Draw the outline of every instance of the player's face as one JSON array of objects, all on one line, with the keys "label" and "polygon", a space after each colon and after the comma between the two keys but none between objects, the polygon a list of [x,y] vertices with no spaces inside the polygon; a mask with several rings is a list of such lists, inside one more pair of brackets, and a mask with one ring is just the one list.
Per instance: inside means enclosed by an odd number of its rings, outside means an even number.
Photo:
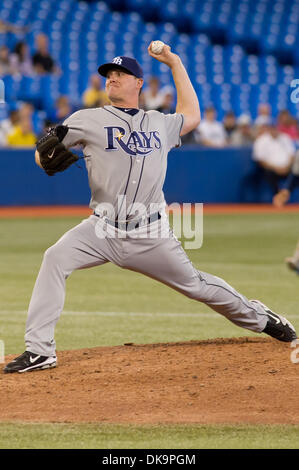
[{"label": "player's face", "polygon": [[112,69],[107,73],[106,80],[106,92],[109,99],[113,102],[127,102],[127,101],[135,98],[139,96],[139,91],[142,85],[142,80],[135,77],[135,76],[128,74],[123,71],[119,69]]}]

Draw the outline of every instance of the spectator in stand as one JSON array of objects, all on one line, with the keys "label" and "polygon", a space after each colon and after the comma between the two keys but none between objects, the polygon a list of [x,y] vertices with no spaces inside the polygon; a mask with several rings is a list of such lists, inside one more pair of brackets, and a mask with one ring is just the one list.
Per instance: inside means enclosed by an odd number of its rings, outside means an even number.
[{"label": "spectator in stand", "polygon": [[109,104],[110,102],[104,89],[102,89],[102,83],[101,76],[98,74],[91,75],[89,80],[90,84],[89,88],[87,88],[83,94],[83,103],[85,107],[89,108],[96,107],[100,107]]},{"label": "spectator in stand", "polygon": [[7,144],[7,139],[8,135],[12,133],[15,129],[19,122],[19,111],[16,109],[14,109],[9,112],[9,114],[8,118],[1,121],[0,124],[0,146],[6,146]]},{"label": "spectator in stand", "polygon": [[231,145],[236,146],[250,146],[252,145],[254,140],[254,136],[251,127],[251,120],[250,116],[246,114],[242,114],[237,120],[237,129],[232,132],[230,140]]},{"label": "spectator in stand", "polygon": [[53,124],[54,125],[61,123],[71,114],[72,114],[74,110],[71,104],[70,104],[68,96],[64,95],[62,95],[56,100],[55,104],[55,108],[48,118]]},{"label": "spectator in stand", "polygon": [[4,21],[0,19],[0,34],[10,32],[16,34],[27,32],[29,31],[29,27],[27,26],[17,26],[10,23]]},{"label": "spectator in stand", "polygon": [[15,128],[13,132],[8,135],[7,140],[7,144],[11,146],[30,147],[34,147],[36,143],[37,138],[32,129],[32,122],[29,116],[25,114],[20,114],[20,119],[18,124]]},{"label": "spectator in stand", "polygon": [[298,124],[296,120],[292,117],[288,110],[284,110],[279,113],[278,117],[278,121],[277,128],[280,133],[286,134],[293,140],[298,140],[299,138],[299,133]]},{"label": "spectator in stand", "polygon": [[204,118],[199,125],[195,130],[195,136],[196,142],[206,146],[213,147],[225,147],[227,143],[227,137],[224,128],[223,123],[216,121],[216,110],[212,107],[206,108]]},{"label": "spectator in stand", "polygon": [[0,76],[11,75],[13,70],[11,65],[10,56],[10,52],[7,46],[3,45],[1,46],[0,47]]},{"label": "spectator in stand", "polygon": [[32,126],[34,134],[37,135],[39,134],[41,125],[41,119],[39,115],[39,113],[34,107],[32,103],[28,102],[23,102],[19,110],[19,113],[21,117],[28,117],[32,123]]},{"label": "spectator in stand", "polygon": [[24,117],[28,118],[32,121],[34,111],[34,107],[31,103],[27,102],[23,102],[19,109],[19,111],[20,119]]},{"label": "spectator in stand", "polygon": [[21,41],[16,44],[13,54],[11,54],[10,61],[12,69],[12,73],[16,75],[31,76],[34,74],[34,71],[31,57],[28,46],[25,42]]},{"label": "spectator in stand", "polygon": [[164,101],[165,93],[160,90],[160,83],[157,77],[151,77],[149,81],[149,84],[147,89],[143,92],[143,96],[145,108],[145,110],[157,110],[163,106]]},{"label": "spectator in stand", "polygon": [[50,73],[54,73],[58,71],[58,70],[53,59],[49,53],[48,48],[48,38],[45,34],[41,33],[36,36],[36,51],[33,57],[33,62],[34,68],[36,73],[41,74]]},{"label": "spectator in stand", "polygon": [[230,112],[227,112],[224,118],[223,123],[224,129],[226,133],[229,144],[230,142],[231,136],[232,134],[236,129],[237,128],[236,117],[233,111],[228,111]]},{"label": "spectator in stand", "polygon": [[289,174],[295,157],[295,146],[290,137],[285,134],[281,134],[273,124],[267,126],[267,131],[258,137],[254,143],[253,150],[253,158],[264,170],[266,179],[267,179],[275,195],[279,190],[279,184],[281,180]]},{"label": "spectator in stand", "polygon": [[254,128],[255,136],[257,137],[264,132],[265,128],[264,126],[269,126],[272,122],[271,109],[270,105],[266,103],[263,103],[259,105],[258,110],[258,115],[254,122]]},{"label": "spectator in stand", "polygon": [[170,114],[175,113],[175,109],[173,93],[172,93],[169,91],[165,93],[163,102],[162,104],[157,110],[165,114]]},{"label": "spectator in stand", "polygon": [[47,118],[42,122],[42,128],[39,134],[38,135],[38,140],[46,134],[50,129],[56,125],[56,124],[51,121]]}]

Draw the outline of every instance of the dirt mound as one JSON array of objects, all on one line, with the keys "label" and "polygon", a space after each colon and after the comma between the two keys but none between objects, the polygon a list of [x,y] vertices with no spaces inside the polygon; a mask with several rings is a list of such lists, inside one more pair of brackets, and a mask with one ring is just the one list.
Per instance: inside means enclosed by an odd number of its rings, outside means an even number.
[{"label": "dirt mound", "polygon": [[[141,345],[129,345],[58,352],[59,368],[23,374],[0,374],[0,421],[62,422],[151,423],[299,423],[298,392],[298,379],[299,365],[291,362],[290,357],[291,350],[290,344],[262,338],[244,338],[222,339],[194,342]],[[6,361],[11,360],[13,356],[7,356]]]}]

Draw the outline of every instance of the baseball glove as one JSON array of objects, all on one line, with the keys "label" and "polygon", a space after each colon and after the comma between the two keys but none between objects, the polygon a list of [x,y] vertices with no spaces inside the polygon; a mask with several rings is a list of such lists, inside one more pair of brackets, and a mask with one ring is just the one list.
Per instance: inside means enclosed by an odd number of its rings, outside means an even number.
[{"label": "baseball glove", "polygon": [[38,151],[40,156],[40,163],[47,175],[52,176],[57,172],[61,172],[65,170],[79,159],[79,157],[67,149],[63,143],[62,145],[62,141],[68,131],[67,126],[60,125],[50,129],[48,133],[39,140],[36,145]]}]

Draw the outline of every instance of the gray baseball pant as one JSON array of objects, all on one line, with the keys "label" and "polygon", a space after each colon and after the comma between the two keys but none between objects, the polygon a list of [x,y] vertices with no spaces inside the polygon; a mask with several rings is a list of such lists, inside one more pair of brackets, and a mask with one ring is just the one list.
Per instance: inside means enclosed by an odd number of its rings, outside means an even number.
[{"label": "gray baseball pant", "polygon": [[217,312],[221,314],[238,326],[260,333],[265,328],[267,320],[266,313],[261,306],[252,303],[223,280],[210,274],[197,270],[193,265],[179,242],[173,234],[168,238],[97,238],[95,227],[99,219],[93,215],[84,220],[80,224],[64,234],[53,246],[46,250],[40,270],[34,288],[29,306],[25,337],[26,350],[45,356],[55,355],[54,329],[63,309],[65,298],[65,285],[67,277],[75,270],[97,266],[111,262],[123,268],[132,270],[146,275],[167,285],[189,297],[204,303]]}]

